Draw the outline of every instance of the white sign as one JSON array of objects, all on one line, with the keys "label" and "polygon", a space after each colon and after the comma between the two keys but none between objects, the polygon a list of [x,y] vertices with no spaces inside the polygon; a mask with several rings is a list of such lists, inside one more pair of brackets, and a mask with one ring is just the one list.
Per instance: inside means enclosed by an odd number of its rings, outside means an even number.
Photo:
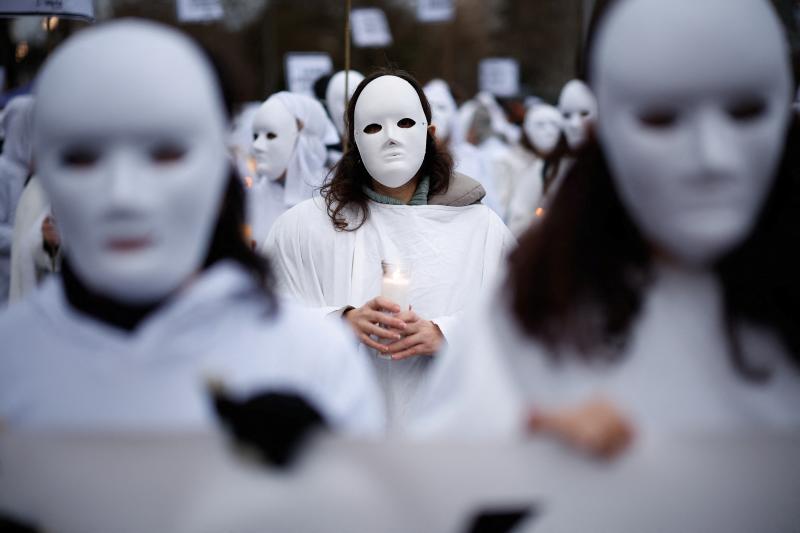
[{"label": "white sign", "polygon": [[350,17],[351,27],[353,42],[357,47],[385,47],[392,44],[392,37],[385,14],[380,8],[362,8],[352,10]]},{"label": "white sign", "polygon": [[519,93],[519,64],[516,60],[509,58],[489,58],[481,61],[479,65],[479,90],[488,92],[496,96],[505,97],[513,96]]},{"label": "white sign", "polygon": [[420,22],[440,22],[452,20],[454,18],[455,10],[452,0],[418,0],[417,9],[417,17]]},{"label": "white sign", "polygon": [[208,22],[221,19],[224,15],[224,10],[219,0],[177,0],[177,17],[180,22]]},{"label": "white sign", "polygon": [[0,16],[38,15],[57,16],[67,18],[78,18],[94,21],[94,9],[92,0],[3,0],[0,4]]},{"label": "white sign", "polygon": [[323,76],[331,73],[333,69],[332,61],[329,55],[325,53],[313,52],[290,52],[285,55],[284,60],[286,82],[289,92],[304,94],[314,98],[313,85],[316,80]]}]

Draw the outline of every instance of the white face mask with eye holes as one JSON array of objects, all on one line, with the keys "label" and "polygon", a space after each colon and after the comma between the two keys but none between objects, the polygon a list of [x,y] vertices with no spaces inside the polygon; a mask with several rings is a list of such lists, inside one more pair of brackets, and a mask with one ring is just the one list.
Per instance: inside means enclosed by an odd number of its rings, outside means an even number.
[{"label": "white face mask with eye holes", "polygon": [[284,104],[274,98],[269,98],[261,105],[253,119],[253,136],[252,151],[256,164],[256,177],[277,181],[285,173],[294,152],[299,132],[296,118],[289,111]]},{"label": "white face mask with eye holes", "polygon": [[405,80],[396,76],[387,75],[375,79],[368,84],[360,94],[355,105],[354,120],[355,142],[365,167],[372,178],[388,188],[398,188],[410,181],[418,172],[424,160],[428,130],[428,125],[419,96],[413,86]]},{"label": "white face mask with eye holes", "polygon": [[[620,197],[638,228],[655,248],[682,262],[707,266],[747,238],[771,187],[783,148],[790,116],[791,78],[788,47],[780,23],[766,0],[703,0],[629,0],[620,4],[603,24],[594,53],[592,77],[599,104],[598,135]],[[741,28],[746,28],[748,38],[742,39]]]},{"label": "white face mask with eye holes", "polygon": [[597,103],[594,95],[587,85],[579,80],[571,80],[563,88],[559,98],[558,106],[563,116],[565,137],[571,150],[575,151],[584,146],[588,139],[589,132],[597,117]]},{"label": "white face mask with eye holes", "polygon": [[226,128],[224,107],[215,76],[199,50],[189,40],[173,30],[156,24],[125,20],[88,29],[69,39],[46,63],[37,81],[34,133],[38,170],[62,232],[65,252],[77,277],[96,293],[128,303],[153,303],[171,294],[203,267],[230,171],[225,148]]},{"label": "white face mask with eye holes", "polygon": [[529,109],[525,116],[524,125],[524,130],[529,140],[536,150],[545,157],[551,154],[558,145],[559,139],[561,138],[563,121],[561,112],[553,106],[542,104],[538,104]]}]

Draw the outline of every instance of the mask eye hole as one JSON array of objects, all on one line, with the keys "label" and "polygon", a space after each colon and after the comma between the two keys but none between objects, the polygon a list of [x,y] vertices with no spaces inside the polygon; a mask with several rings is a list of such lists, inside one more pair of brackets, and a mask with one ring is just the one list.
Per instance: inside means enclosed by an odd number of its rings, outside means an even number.
[{"label": "mask eye hole", "polygon": [[266,137],[268,140],[272,140],[276,138],[277,138],[277,134],[276,134],[272,132],[268,132],[266,135]]},{"label": "mask eye hole", "polygon": [[373,123],[368,125],[363,129],[363,133],[372,134],[377,133],[381,131],[382,127],[382,126],[378,124]]},{"label": "mask eye hole", "polygon": [[590,114],[588,110],[581,110],[580,112],[580,116],[586,118],[584,117],[588,117]]},{"label": "mask eye hole", "polygon": [[63,151],[61,155],[61,163],[65,166],[76,169],[88,169],[95,165],[100,158],[99,152],[94,149],[88,147],[74,146],[75,147],[70,147]]},{"label": "mask eye hole", "polygon": [[674,125],[678,119],[677,113],[667,109],[653,109],[640,112],[638,117],[641,124],[654,129],[665,129]]},{"label": "mask eye hole", "polygon": [[150,157],[152,161],[158,164],[168,164],[177,162],[183,159],[187,151],[185,147],[177,143],[162,143],[153,147],[150,152]]},{"label": "mask eye hole", "polygon": [[729,106],[727,110],[730,116],[737,121],[745,122],[757,119],[759,117],[765,112],[767,107],[764,100],[756,97],[745,99],[736,102]]},{"label": "mask eye hole", "polygon": [[398,121],[397,125],[401,128],[409,128],[413,127],[416,123],[413,119],[409,118],[404,118],[399,121]]},{"label": "mask eye hole", "polygon": [[254,141],[256,141],[258,139],[259,135],[259,133],[254,133],[252,134],[253,140]]}]

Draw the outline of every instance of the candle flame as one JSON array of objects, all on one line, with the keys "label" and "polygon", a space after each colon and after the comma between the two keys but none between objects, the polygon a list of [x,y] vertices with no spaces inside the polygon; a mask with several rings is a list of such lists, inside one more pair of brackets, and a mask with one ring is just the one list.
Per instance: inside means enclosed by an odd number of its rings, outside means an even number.
[{"label": "candle flame", "polygon": [[542,217],[543,216],[545,211],[544,210],[542,207],[538,207],[535,211],[535,215],[538,217]]},{"label": "candle flame", "polygon": [[250,176],[245,176],[244,179],[244,185],[246,189],[252,188],[253,184],[253,178]]}]

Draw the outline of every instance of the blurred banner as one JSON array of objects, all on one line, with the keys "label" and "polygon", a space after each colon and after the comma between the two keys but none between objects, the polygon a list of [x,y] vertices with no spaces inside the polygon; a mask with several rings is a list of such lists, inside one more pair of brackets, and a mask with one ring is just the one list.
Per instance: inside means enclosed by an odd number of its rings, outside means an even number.
[{"label": "blurred banner", "polygon": [[519,64],[515,59],[509,58],[488,58],[481,61],[479,65],[479,90],[488,92],[496,96],[505,97],[516,96],[519,92]]},{"label": "blurred banner", "polygon": [[320,52],[290,52],[284,55],[284,61],[286,81],[286,86],[290,92],[303,94],[309,96],[314,97],[312,86],[316,80],[325,75],[332,73],[333,65],[331,58],[328,54]]},{"label": "blurred banner", "polygon": [[378,8],[364,8],[360,9],[353,9],[350,16],[352,36],[354,45],[358,47],[383,47],[390,46],[393,40],[389,26],[384,11]]},{"label": "blurred banner", "polygon": [[455,10],[453,0],[418,0],[417,9],[417,17],[420,22],[440,22],[449,21],[454,18]]},{"label": "blurred banner", "polygon": [[177,17],[180,22],[209,22],[218,20],[223,18],[224,14],[223,8],[219,0],[177,0],[176,6],[177,8]]},{"label": "blurred banner", "polygon": [[67,18],[76,18],[94,21],[94,9],[92,0],[3,0],[0,3],[0,17],[5,16],[38,15],[66,17]]}]

